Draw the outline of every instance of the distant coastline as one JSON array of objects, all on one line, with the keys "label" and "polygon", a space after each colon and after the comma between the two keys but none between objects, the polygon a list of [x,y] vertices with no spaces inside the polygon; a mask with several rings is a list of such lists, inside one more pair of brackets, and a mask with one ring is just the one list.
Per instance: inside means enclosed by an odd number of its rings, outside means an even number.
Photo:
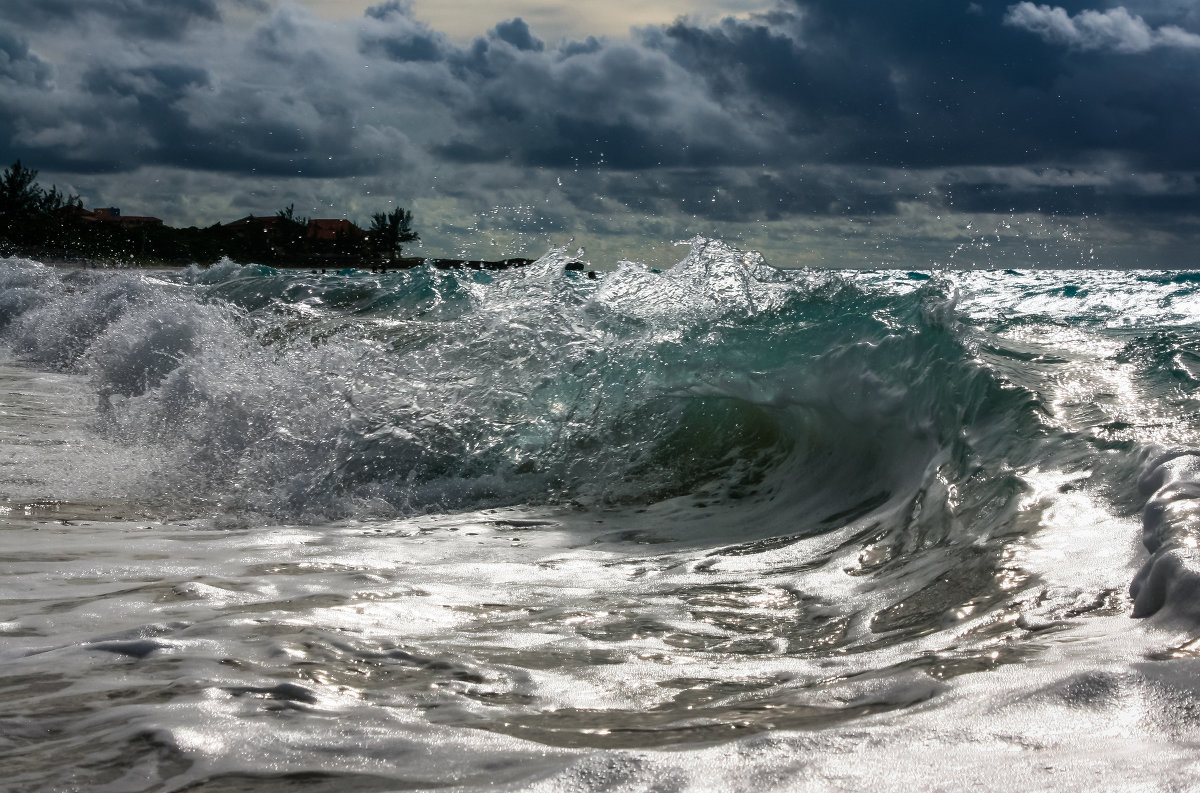
[{"label": "distant coastline", "polygon": [[[495,271],[524,267],[532,263],[532,259],[517,257],[500,260],[474,260],[438,257],[400,257],[384,263],[361,260],[310,262],[275,262],[268,264],[259,262],[230,260],[245,266],[264,264],[275,269],[336,271],[343,269],[364,269],[374,271],[404,270],[427,266],[445,270],[452,269]],[[80,269],[173,269],[195,265],[207,268],[221,261],[201,261],[167,260],[148,257],[138,257],[131,259],[113,259],[67,256],[32,250],[0,250],[0,256],[27,258],[52,267]]]},{"label": "distant coastline", "polygon": [[308,218],[295,215],[294,204],[271,215],[249,215],[233,221],[204,227],[172,228],[156,217],[123,214],[120,207],[85,208],[78,196],[65,196],[54,187],[46,190],[36,182],[37,171],[16,162],[0,173],[0,256],[23,256],[58,266],[91,267],[154,267],[209,266],[224,259],[279,268],[333,270],[351,268],[378,271],[405,269],[427,265],[442,269],[501,270],[530,264],[530,259],[512,258],[497,261],[403,255],[404,246],[420,240],[411,212],[401,207],[373,214],[367,229],[346,218]]}]

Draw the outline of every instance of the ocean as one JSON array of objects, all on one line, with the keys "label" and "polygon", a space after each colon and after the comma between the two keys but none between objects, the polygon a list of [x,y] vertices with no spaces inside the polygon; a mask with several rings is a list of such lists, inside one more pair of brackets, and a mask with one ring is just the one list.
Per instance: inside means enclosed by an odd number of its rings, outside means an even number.
[{"label": "ocean", "polygon": [[593,278],[564,268],[574,254],[555,248],[526,268],[497,272],[436,270],[307,272],[231,263],[177,270],[95,270],[0,258],[0,790],[11,791],[468,791],[1185,790],[1200,784],[1200,274],[1175,272],[1070,270],[944,271],[777,270],[756,254],[698,237],[664,272],[625,261]]}]

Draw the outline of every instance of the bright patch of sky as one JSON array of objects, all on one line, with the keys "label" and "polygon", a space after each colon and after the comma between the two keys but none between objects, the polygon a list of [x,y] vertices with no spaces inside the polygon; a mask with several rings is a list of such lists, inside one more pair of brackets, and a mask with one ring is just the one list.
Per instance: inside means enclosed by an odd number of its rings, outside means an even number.
[{"label": "bright patch of sky", "polygon": [[[518,17],[526,21],[538,37],[551,42],[566,38],[584,38],[588,36],[624,36],[632,27],[670,23],[681,16],[703,23],[726,16],[739,16],[771,7],[770,0],[607,0],[603,3],[552,3],[535,0],[414,0],[413,9],[416,17],[456,40],[466,40],[482,34],[498,22]],[[328,19],[360,18],[367,8],[378,4],[379,0],[298,0],[299,4]]]}]

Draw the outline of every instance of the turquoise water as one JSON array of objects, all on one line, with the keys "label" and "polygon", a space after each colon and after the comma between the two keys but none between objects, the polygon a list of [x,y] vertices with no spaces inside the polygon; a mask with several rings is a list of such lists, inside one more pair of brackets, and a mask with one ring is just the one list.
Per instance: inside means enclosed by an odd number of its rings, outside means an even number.
[{"label": "turquoise water", "polygon": [[555,249],[524,270],[306,273],[224,263],[205,270],[139,272],[54,269],[19,259],[0,260],[0,323],[7,399],[0,412],[4,661],[0,753],[18,790],[769,789],[909,789],[1028,786],[1075,790],[1098,772],[1113,780],[1181,783],[1193,774],[1196,576],[1200,278],[1186,273],[1075,271],[980,272],[775,270],[755,255],[699,238],[679,265],[662,273],[625,261],[596,279],[563,269],[571,256]]}]

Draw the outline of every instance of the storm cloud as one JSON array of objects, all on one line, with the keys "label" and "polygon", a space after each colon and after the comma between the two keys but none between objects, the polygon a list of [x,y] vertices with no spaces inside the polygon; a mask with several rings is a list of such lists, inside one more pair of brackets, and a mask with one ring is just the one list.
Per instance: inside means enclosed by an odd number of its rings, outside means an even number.
[{"label": "storm cloud", "polygon": [[[93,27],[99,24],[114,25],[138,38],[161,39],[180,39],[194,21],[218,21],[222,18],[221,3],[216,0],[174,0],[170,3],[152,2],[145,0],[108,0],[98,3],[79,2],[75,0],[6,0],[4,15],[15,23],[44,29],[74,25]],[[227,5],[235,4],[263,8],[262,0],[228,0]]]},{"label": "storm cloud", "polygon": [[[0,158],[23,160],[109,203],[163,200],[147,176],[176,172],[212,175],[190,183],[217,186],[212,197],[170,205],[198,216],[167,218],[176,223],[210,223],[236,208],[269,211],[292,200],[320,211],[354,216],[382,195],[419,207],[446,229],[476,228],[491,206],[525,208],[487,223],[518,235],[614,225],[734,234],[752,244],[758,232],[778,239],[778,226],[829,230],[831,220],[871,219],[895,239],[920,204],[935,215],[1028,212],[1061,217],[1110,217],[1114,228],[1152,221],[1182,249],[1197,231],[1200,155],[1192,140],[1200,122],[1200,22],[1193,11],[1163,2],[1089,7],[939,0],[915,5],[873,0],[782,2],[765,11],[702,25],[688,20],[634,29],[625,37],[545,41],[521,18],[497,20],[472,41],[453,40],[418,18],[402,0],[375,5],[359,19],[331,21],[291,4],[197,0],[168,5],[136,0],[101,5],[17,0],[0,10],[0,138]],[[424,228],[426,242],[456,245],[451,236]]]}]

